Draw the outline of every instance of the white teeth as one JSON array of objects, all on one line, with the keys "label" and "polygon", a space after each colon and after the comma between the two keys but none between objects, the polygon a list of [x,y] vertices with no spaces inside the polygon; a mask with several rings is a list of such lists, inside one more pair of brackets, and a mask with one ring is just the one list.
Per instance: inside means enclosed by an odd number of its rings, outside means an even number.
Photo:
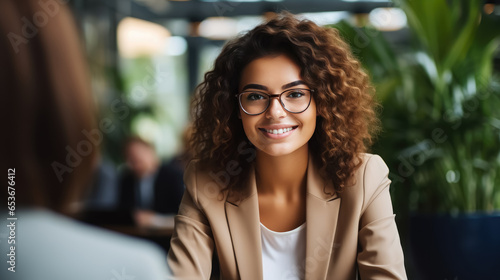
[{"label": "white teeth", "polygon": [[269,133],[274,134],[279,134],[277,135],[281,134],[291,131],[292,129],[290,126],[289,128],[285,128],[281,129],[265,130]]}]

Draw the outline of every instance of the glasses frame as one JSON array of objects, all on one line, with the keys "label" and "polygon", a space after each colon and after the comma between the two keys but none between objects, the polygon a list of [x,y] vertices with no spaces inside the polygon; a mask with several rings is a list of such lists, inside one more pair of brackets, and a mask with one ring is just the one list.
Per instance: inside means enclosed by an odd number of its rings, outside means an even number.
[{"label": "glasses frame", "polygon": [[[271,98],[278,98],[279,101],[283,109],[284,109],[288,112],[294,114],[299,114],[305,111],[309,108],[312,98],[312,94],[316,91],[313,89],[298,88],[294,88],[292,89],[288,89],[284,91],[279,94],[268,94],[263,92],[257,91],[244,91],[235,95],[235,96],[238,100],[239,105],[242,110],[248,115],[253,116],[259,115],[267,111],[271,103]],[[307,106],[304,110],[297,112],[293,112],[287,109],[284,104],[281,98],[281,96],[285,93],[290,92],[295,90],[305,90],[310,92],[310,98]],[[246,111],[243,107],[240,96],[247,92],[255,92],[268,96],[268,101],[267,105],[263,111],[259,113],[255,114],[252,114]]]}]

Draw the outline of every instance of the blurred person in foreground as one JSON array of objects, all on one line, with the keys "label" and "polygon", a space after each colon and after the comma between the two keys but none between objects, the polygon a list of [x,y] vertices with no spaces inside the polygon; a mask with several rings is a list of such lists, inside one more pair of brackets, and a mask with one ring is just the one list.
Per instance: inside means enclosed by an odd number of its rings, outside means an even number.
[{"label": "blurred person in foreground", "polygon": [[126,160],[126,168],[123,170],[119,180],[119,206],[121,210],[132,212],[137,225],[143,227],[172,228],[174,225],[174,217],[177,212],[184,191],[183,176],[183,171],[173,162],[162,162],[158,156],[152,144],[137,136],[133,136],[126,140],[124,151]]},{"label": "blurred person in foreground", "polygon": [[[79,200],[95,166],[98,147],[89,140],[83,132],[96,132],[93,106],[87,69],[74,21],[67,7],[57,1],[21,1],[7,0],[0,2],[0,83],[2,90],[1,110],[4,132],[2,138],[1,168],[4,181],[13,182],[14,192],[7,193],[7,184],[3,184],[0,193],[0,202],[5,203],[1,208],[0,246],[1,260],[0,279],[86,280],[93,279],[162,279],[167,273],[164,255],[159,248],[149,243],[82,224],[70,218],[73,213],[72,205]],[[7,201],[15,203],[8,214]],[[12,176],[7,177],[8,169]],[[41,22],[44,14],[46,21]]]}]

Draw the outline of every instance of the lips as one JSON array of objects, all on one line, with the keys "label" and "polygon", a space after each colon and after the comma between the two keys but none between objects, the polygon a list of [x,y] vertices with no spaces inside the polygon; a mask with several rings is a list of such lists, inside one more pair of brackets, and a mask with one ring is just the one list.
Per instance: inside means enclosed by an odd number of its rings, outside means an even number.
[{"label": "lips", "polygon": [[276,127],[266,127],[260,128],[258,129],[262,131],[271,134],[276,135],[280,135],[288,132],[293,130],[297,128],[299,126],[282,126],[278,127],[274,126]]}]

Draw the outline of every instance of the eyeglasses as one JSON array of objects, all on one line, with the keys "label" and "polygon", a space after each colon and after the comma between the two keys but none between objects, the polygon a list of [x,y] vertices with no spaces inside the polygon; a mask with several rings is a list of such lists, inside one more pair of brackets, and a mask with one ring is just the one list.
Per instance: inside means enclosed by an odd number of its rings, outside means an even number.
[{"label": "eyeglasses", "polygon": [[278,98],[283,108],[290,113],[301,113],[308,109],[311,102],[311,97],[314,90],[312,89],[290,89],[284,91],[278,95],[271,95],[258,91],[245,91],[235,95],[238,98],[241,109],[248,115],[257,115],[261,114],[267,110],[270,104],[272,98]]}]

